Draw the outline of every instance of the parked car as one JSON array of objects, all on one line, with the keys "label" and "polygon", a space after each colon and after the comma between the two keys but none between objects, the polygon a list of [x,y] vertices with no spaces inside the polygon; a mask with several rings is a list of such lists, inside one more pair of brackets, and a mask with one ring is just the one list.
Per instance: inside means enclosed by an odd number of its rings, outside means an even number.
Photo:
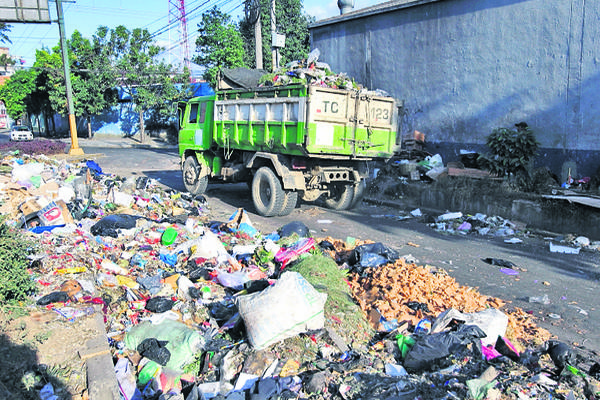
[{"label": "parked car", "polygon": [[10,140],[13,141],[29,141],[33,140],[33,132],[26,126],[15,126],[10,133]]}]

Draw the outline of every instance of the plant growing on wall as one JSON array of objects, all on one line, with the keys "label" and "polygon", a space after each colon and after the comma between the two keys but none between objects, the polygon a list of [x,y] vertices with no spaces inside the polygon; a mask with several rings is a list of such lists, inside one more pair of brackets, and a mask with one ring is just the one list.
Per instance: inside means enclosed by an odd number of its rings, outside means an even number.
[{"label": "plant growing on wall", "polygon": [[489,154],[480,156],[479,161],[492,173],[500,177],[506,177],[521,186],[526,185],[530,177],[528,170],[530,163],[536,156],[539,145],[533,132],[526,123],[522,122],[514,125],[517,128],[496,128],[486,139],[486,144],[490,150]]}]

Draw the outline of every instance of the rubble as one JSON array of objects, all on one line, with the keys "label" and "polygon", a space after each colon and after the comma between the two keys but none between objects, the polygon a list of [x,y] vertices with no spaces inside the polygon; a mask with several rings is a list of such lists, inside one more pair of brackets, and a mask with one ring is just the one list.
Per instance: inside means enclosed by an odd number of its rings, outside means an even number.
[{"label": "rubble", "polygon": [[[24,157],[21,165],[9,154],[3,163],[22,167],[10,176],[0,176],[3,213],[10,217],[10,223],[40,243],[29,267],[40,286],[35,299],[38,310],[60,314],[67,321],[84,319],[91,313],[102,312],[120,386],[125,398],[148,399],[361,399],[559,398],[590,398],[598,394],[597,368],[583,373],[572,348],[553,339],[522,310],[459,284],[442,269],[417,264],[381,243],[311,237],[306,227],[294,222],[275,232],[258,232],[245,211],[239,208],[226,222],[211,221],[210,206],[205,199],[163,189],[146,178],[123,178],[102,173],[98,166],[84,162],[72,164],[39,157]],[[447,231],[517,229],[513,224],[496,217],[452,215],[438,219]]]}]

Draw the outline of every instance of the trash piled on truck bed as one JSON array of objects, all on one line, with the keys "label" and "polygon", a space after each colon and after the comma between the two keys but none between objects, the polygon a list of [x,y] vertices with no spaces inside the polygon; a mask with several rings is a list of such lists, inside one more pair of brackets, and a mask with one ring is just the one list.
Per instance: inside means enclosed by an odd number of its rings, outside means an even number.
[{"label": "trash piled on truck bed", "polygon": [[600,363],[578,356],[574,350],[538,327],[527,313],[460,285],[443,270],[411,263],[385,244],[362,242],[351,244],[332,238],[313,238],[304,224],[293,221],[274,232],[257,232],[246,210],[237,209],[227,221],[212,221],[206,198],[165,190],[147,178],[124,178],[103,174],[100,166],[91,160],[73,164],[42,158],[6,156],[2,163],[13,166],[11,175],[1,175],[3,212],[10,216],[12,225],[25,229],[40,244],[31,258],[32,277],[40,284],[36,307],[67,321],[83,319],[93,312],[102,312],[123,399],[466,399],[598,398],[599,393]]},{"label": "trash piled on truck bed", "polygon": [[335,73],[331,71],[331,67],[326,63],[317,61],[320,55],[319,49],[314,49],[306,59],[294,61],[288,64],[284,67],[279,68],[274,72],[263,75],[259,80],[259,86],[281,86],[295,84],[307,84],[335,89],[356,90],[374,95],[390,97],[388,93],[380,89],[374,90],[368,90],[361,85],[357,83],[345,73]]}]

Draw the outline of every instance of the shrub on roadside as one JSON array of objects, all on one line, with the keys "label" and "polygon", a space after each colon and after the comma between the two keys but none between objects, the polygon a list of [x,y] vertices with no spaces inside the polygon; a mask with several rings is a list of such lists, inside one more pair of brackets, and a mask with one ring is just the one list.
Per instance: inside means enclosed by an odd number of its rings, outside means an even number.
[{"label": "shrub on roadside", "polygon": [[26,299],[28,295],[34,291],[36,287],[35,283],[31,278],[27,270],[29,264],[27,256],[33,244],[17,231],[6,224],[6,217],[0,218],[0,304],[13,301],[21,301]]},{"label": "shrub on roadside", "polygon": [[523,122],[515,125],[517,129],[501,128],[494,129],[492,133],[486,138],[486,144],[490,150],[490,154],[480,156],[479,161],[487,169],[492,173],[500,177],[506,177],[510,181],[523,189],[529,186],[531,179],[529,171],[530,165],[537,153],[539,145],[532,130]]}]

